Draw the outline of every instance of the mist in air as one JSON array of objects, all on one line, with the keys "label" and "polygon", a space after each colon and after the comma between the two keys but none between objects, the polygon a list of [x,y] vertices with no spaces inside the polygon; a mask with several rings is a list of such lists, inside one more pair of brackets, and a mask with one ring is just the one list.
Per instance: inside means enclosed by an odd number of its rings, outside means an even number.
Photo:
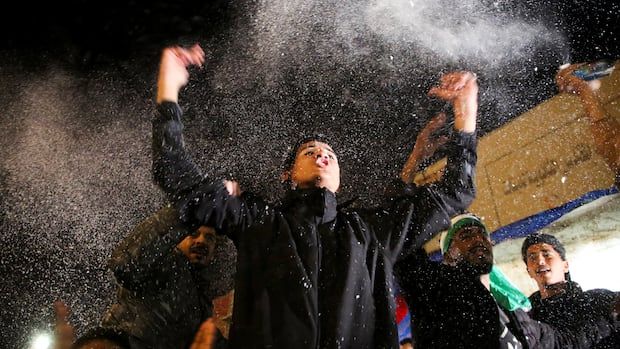
[{"label": "mist in air", "polygon": [[[278,0],[246,2],[232,6],[232,18],[207,37],[199,24],[193,28],[198,34],[179,37],[180,43],[200,42],[208,53],[208,64],[203,70],[193,69],[189,85],[181,94],[180,104],[185,112],[186,138],[189,150],[208,175],[239,179],[243,186],[276,201],[285,189],[278,179],[288,149],[301,134],[320,132],[330,135],[343,167],[341,201],[359,196],[357,205],[378,205],[387,183],[396,179],[421,126],[443,106],[425,95],[443,72],[464,68],[478,73],[480,86],[480,134],[488,132],[555,93],[552,74],[569,55],[569,43],[554,19],[531,15],[530,9],[505,1],[423,1],[419,0],[335,1]],[[3,275],[11,275],[0,287],[7,304],[0,313],[6,328],[0,336],[0,347],[24,345],[34,329],[48,327],[53,299],[64,299],[73,310],[72,320],[80,332],[98,322],[105,309],[114,301],[115,280],[104,266],[114,247],[142,220],[167,203],[151,179],[150,134],[160,42],[152,42],[125,60],[96,65],[88,69],[76,69],[54,57],[29,57],[27,62],[20,60],[20,50],[0,53],[0,101],[4,107],[0,122],[0,216]]]}]

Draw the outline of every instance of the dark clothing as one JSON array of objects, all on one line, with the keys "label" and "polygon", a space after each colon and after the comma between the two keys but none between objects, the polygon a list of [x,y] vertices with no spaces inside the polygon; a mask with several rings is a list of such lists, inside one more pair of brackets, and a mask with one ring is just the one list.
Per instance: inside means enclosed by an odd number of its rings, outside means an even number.
[{"label": "dark clothing", "polygon": [[[437,262],[431,261],[422,249],[398,262],[395,267],[395,274],[411,313],[413,341],[416,349],[467,348],[494,349],[501,348],[500,341],[506,329],[521,342],[523,348],[587,348],[598,340],[596,336],[610,332],[598,323],[591,323],[581,328],[572,330],[557,328],[532,320],[523,310],[509,311],[500,308],[489,290],[481,283],[479,274],[466,266],[450,266]],[[504,316],[508,318],[506,322]]]},{"label": "dark clothing", "polygon": [[163,348],[167,349],[188,348],[201,324],[212,315],[211,300],[206,295],[208,280],[203,268],[193,266],[185,256],[175,246],[191,232],[178,220],[178,212],[171,208],[164,208],[137,226],[134,230],[114,251],[108,266],[113,272],[119,285],[116,303],[106,313],[102,322],[103,326],[118,329],[128,334],[132,348]]},{"label": "dark clothing", "polygon": [[184,150],[180,109],[175,103],[161,103],[153,125],[154,176],[181,213],[182,220],[191,224],[208,224],[226,232],[236,245],[238,251],[233,320],[230,337],[231,348],[398,348],[398,338],[395,320],[395,306],[392,294],[392,268],[403,246],[416,246],[449,225],[450,217],[463,211],[472,200],[474,194],[475,134],[459,134],[450,149],[446,174],[441,184],[419,188],[410,188],[387,207],[367,210],[338,208],[335,194],[325,189],[291,190],[280,205],[272,205],[249,193],[236,197],[230,196],[221,181],[203,177]]},{"label": "dark clothing", "polygon": [[458,268],[431,261],[422,249],[396,264],[395,273],[410,311],[412,320],[412,334],[416,349],[421,348],[499,348],[499,342],[501,326],[499,320],[499,309],[492,295],[479,280],[479,276],[472,271],[462,268]]},{"label": "dark clothing", "polygon": [[589,322],[600,321],[606,322],[613,333],[595,348],[620,348],[620,325],[612,316],[613,307],[619,296],[619,293],[604,289],[595,289],[584,292],[576,282],[568,281],[564,292],[548,298],[542,299],[539,291],[533,293],[530,297],[532,308],[529,315],[534,319],[544,322],[556,327],[573,328],[581,326],[585,321]]}]

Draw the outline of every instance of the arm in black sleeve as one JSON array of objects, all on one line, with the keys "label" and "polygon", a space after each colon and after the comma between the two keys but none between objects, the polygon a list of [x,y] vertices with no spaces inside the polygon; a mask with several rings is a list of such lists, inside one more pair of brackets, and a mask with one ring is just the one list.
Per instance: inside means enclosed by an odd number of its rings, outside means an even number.
[{"label": "arm in black sleeve", "polygon": [[529,348],[554,349],[585,349],[593,347],[614,332],[614,327],[605,319],[600,319],[593,321],[584,321],[576,326],[560,328],[538,321],[532,319],[523,311],[519,309],[514,312],[517,322],[523,333],[526,342]]},{"label": "arm in black sleeve", "polygon": [[426,212],[416,212],[419,217],[411,227],[410,234],[410,245],[405,250],[418,249],[441,231],[449,227],[451,218],[466,211],[475,198],[476,191],[475,182],[475,168],[477,160],[477,155],[476,151],[477,143],[476,133],[457,132],[453,141],[449,143],[447,163],[444,175],[439,182],[430,184],[425,189],[426,193]]},{"label": "arm in black sleeve", "polygon": [[191,233],[179,220],[177,211],[170,207],[165,207],[154,214],[136,226],[132,232],[117,246],[108,262],[108,267],[114,274],[120,284],[129,289],[139,289],[147,281],[163,268],[166,268],[165,261],[169,259],[178,243]]},{"label": "arm in black sleeve", "polygon": [[417,249],[396,263],[394,267],[394,275],[400,287],[400,291],[405,300],[412,315],[412,320],[415,316],[422,318],[431,313],[438,310],[433,308],[437,305],[437,294],[442,289],[445,278],[449,277],[442,272],[442,265],[438,262],[432,261],[423,249]]},{"label": "arm in black sleeve", "polygon": [[154,180],[167,195],[170,200],[175,202],[197,185],[205,180],[199,167],[195,164],[186,150],[183,135],[182,112],[178,104],[171,102],[163,102],[157,106],[157,111],[152,123],[153,132],[152,139],[152,168]]},{"label": "arm in black sleeve", "polygon": [[440,181],[429,185],[418,187],[401,184],[400,195],[394,199],[388,209],[370,210],[364,213],[366,219],[380,241],[386,249],[392,253],[392,259],[395,260],[401,250],[405,254],[419,248],[439,232],[448,228],[452,217],[463,212],[469,207],[475,196],[475,184],[476,146],[477,142],[475,133],[457,132],[453,141],[449,144],[446,170]]},{"label": "arm in black sleeve", "polygon": [[205,177],[199,167],[195,164],[185,148],[183,137],[182,111],[176,103],[168,102],[162,102],[157,109],[157,114],[153,120],[153,138],[152,142],[153,162],[153,175],[156,182],[164,191],[178,210],[181,221],[192,227],[203,225],[213,227],[220,233],[225,233],[237,244],[238,234],[258,219],[269,210],[269,206],[261,199],[249,193],[245,193],[240,196],[232,196],[225,187],[223,180],[215,180]]}]

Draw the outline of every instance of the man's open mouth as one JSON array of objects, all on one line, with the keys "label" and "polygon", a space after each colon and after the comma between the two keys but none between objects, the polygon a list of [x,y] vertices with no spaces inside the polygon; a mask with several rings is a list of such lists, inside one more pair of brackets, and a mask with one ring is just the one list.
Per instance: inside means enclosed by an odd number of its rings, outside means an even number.
[{"label": "man's open mouth", "polygon": [[207,255],[207,251],[205,249],[201,248],[190,248],[190,253],[198,255],[202,257],[203,257]]},{"label": "man's open mouth", "polygon": [[478,257],[488,255],[490,251],[485,247],[483,246],[479,246],[472,248],[470,251],[470,253]]},{"label": "man's open mouth", "polygon": [[329,160],[324,158],[318,158],[316,162],[317,165],[322,168],[327,167],[329,164]]}]

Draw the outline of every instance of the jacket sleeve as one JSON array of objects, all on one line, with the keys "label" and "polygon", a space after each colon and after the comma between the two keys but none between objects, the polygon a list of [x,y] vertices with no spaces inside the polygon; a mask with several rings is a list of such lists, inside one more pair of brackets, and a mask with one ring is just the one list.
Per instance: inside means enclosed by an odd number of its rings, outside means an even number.
[{"label": "jacket sleeve", "polygon": [[477,159],[476,150],[476,133],[468,133],[458,132],[448,146],[448,152],[446,169],[444,174],[439,182],[419,187],[412,185],[404,185],[399,194],[391,203],[387,209],[374,211],[366,214],[367,219],[376,235],[377,239],[392,256],[393,261],[398,257],[398,253],[402,250],[404,255],[419,248],[439,232],[448,228],[452,217],[463,212],[469,207],[475,196],[475,167]]},{"label": "jacket sleeve", "polygon": [[526,342],[528,348],[561,349],[584,349],[593,347],[614,332],[614,328],[609,322],[604,319],[600,319],[592,321],[584,321],[574,326],[566,327],[555,327],[545,323],[531,319],[523,310],[517,309],[514,313],[517,322],[516,326],[520,327]]},{"label": "jacket sleeve", "polygon": [[442,277],[440,269],[440,263],[431,261],[426,253],[423,249],[417,249],[395,264],[394,270],[394,274],[396,278],[409,307],[412,308],[417,304],[416,300],[426,304],[426,298],[435,296],[434,293],[436,292],[434,287]]},{"label": "jacket sleeve", "polygon": [[117,246],[108,262],[108,267],[114,274],[118,282],[126,288],[134,290],[141,288],[145,283],[157,275],[164,274],[163,270],[171,264],[166,262],[172,254],[178,243],[192,232],[183,226],[178,218],[177,211],[170,207],[164,207],[154,214],[136,226],[134,230]]},{"label": "jacket sleeve", "polygon": [[152,141],[153,163],[153,176],[155,181],[166,194],[168,198],[178,210],[181,221],[191,227],[203,225],[214,227],[220,233],[226,234],[237,244],[238,233],[254,223],[257,219],[261,219],[270,208],[262,199],[248,193],[244,193],[240,196],[231,196],[225,187],[222,179],[214,179],[204,176],[201,170],[193,161],[186,149],[183,137],[182,111],[176,103],[164,102],[158,105],[156,116],[153,120],[153,137]]}]

